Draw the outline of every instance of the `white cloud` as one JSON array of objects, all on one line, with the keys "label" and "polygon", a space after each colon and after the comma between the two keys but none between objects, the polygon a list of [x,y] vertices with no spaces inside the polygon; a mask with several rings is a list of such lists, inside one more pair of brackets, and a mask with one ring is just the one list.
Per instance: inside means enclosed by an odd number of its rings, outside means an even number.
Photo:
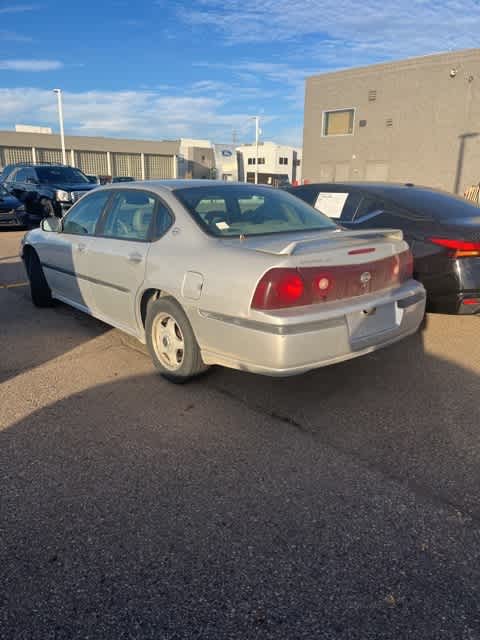
[{"label": "white cloud", "polygon": [[62,62],[56,60],[34,59],[13,59],[9,60],[0,60],[0,70],[6,70],[28,72],[39,72],[55,70],[59,69],[63,66]]},{"label": "white cloud", "polygon": [[[218,140],[231,138],[233,128],[239,130],[251,114],[244,112],[230,113],[225,107],[224,103],[213,97],[203,96],[172,96],[153,91],[124,91],[112,92],[92,91],[75,93],[67,91],[63,93],[66,132],[78,134],[137,137],[152,139],[187,137],[204,137]],[[51,91],[29,88],[0,89],[0,127],[10,129],[17,122],[57,127],[56,99]]]},{"label": "white cloud", "polygon": [[444,0],[440,3],[429,0],[414,0],[402,3],[397,0],[366,0],[360,4],[353,0],[264,0],[260,3],[256,0],[199,0],[195,10],[178,9],[178,13],[184,21],[204,27],[208,26],[222,33],[227,43],[234,44],[249,42],[282,42],[290,60],[293,56],[300,60],[307,52],[317,60],[308,59],[323,66],[338,67],[367,63],[371,61],[418,55],[440,50],[474,47],[478,45],[478,34],[480,30],[480,8],[477,0]]}]

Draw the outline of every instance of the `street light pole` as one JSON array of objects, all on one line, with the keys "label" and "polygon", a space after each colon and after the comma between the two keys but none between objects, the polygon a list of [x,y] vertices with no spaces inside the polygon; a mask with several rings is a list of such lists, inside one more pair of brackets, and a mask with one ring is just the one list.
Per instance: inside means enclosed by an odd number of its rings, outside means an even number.
[{"label": "street light pole", "polygon": [[255,164],[255,184],[258,184],[258,163],[259,155],[258,157],[259,136],[259,115],[255,116],[255,145],[256,151],[255,155],[256,159]]},{"label": "street light pole", "polygon": [[58,115],[59,119],[60,131],[61,142],[62,154],[62,161],[65,166],[66,164],[66,155],[65,144],[64,131],[63,112],[62,93],[61,89],[54,89],[53,91],[57,96]]}]

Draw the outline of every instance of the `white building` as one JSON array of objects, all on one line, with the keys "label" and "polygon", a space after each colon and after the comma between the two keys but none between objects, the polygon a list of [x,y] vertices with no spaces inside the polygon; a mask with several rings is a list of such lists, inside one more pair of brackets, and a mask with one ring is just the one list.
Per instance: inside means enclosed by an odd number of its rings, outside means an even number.
[{"label": "white building", "polygon": [[238,181],[238,166],[236,145],[230,144],[219,144],[215,143],[214,145],[216,176],[217,179],[225,181]]},{"label": "white building", "polygon": [[278,144],[271,142],[260,142],[258,148],[258,167],[256,165],[256,144],[247,144],[237,147],[239,167],[239,181],[255,182],[255,169],[258,168],[258,180],[259,184],[269,184],[276,186],[286,180],[293,184],[301,182],[302,164],[302,149]]}]

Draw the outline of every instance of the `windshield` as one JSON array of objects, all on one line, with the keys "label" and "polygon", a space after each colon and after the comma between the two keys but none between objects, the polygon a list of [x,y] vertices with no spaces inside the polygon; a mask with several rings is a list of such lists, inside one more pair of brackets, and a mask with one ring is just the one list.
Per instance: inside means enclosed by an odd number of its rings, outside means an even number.
[{"label": "windshield", "polygon": [[85,183],[89,184],[88,178],[78,169],[70,167],[36,167],[36,171],[40,182],[53,183],[51,184],[60,183],[76,184],[79,183],[83,184]]},{"label": "windshield", "polygon": [[313,231],[333,229],[337,226],[333,221],[301,200],[284,191],[253,185],[212,185],[210,186],[178,189],[173,192],[194,218],[208,233],[219,237],[246,236],[302,231]]}]

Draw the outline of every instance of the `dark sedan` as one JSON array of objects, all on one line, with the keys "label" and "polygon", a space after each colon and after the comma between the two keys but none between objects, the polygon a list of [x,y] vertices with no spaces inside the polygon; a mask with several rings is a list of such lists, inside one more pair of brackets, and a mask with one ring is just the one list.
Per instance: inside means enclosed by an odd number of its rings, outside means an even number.
[{"label": "dark sedan", "polygon": [[0,227],[26,226],[27,216],[23,203],[15,197],[7,192],[7,191],[4,187],[0,185]]},{"label": "dark sedan", "polygon": [[409,184],[369,183],[325,183],[292,187],[287,190],[319,209],[345,226],[352,229],[371,228],[401,228],[414,256],[414,277],[425,285],[428,296],[428,310],[436,312],[466,314],[480,313],[480,209],[463,199],[441,191]]}]

